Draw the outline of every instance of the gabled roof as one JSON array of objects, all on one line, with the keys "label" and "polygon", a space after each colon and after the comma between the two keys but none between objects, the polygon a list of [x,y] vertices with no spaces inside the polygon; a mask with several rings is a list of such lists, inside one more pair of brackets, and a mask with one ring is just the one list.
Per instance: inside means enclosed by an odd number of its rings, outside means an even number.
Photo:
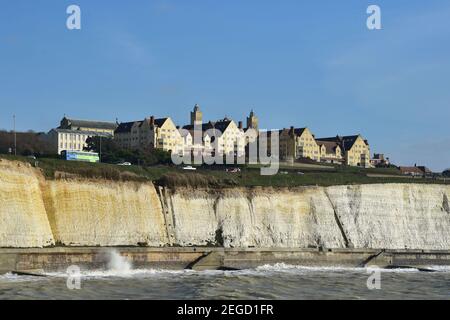
[{"label": "gabled roof", "polygon": [[302,135],[307,130],[306,126],[305,128],[285,128],[281,130],[279,130],[280,135],[283,134],[293,134],[298,137]]},{"label": "gabled roof", "polygon": [[226,130],[232,122],[231,120],[225,119],[217,122],[216,122],[213,124],[214,128],[218,130],[223,133],[223,132],[227,131]]},{"label": "gabled roof", "polygon": [[296,136],[300,136],[304,133],[307,128],[294,128],[294,133]]},{"label": "gabled roof", "polygon": [[[169,118],[167,117],[165,118],[155,119],[154,122],[156,127],[162,127]],[[146,118],[142,121],[136,121],[136,123],[139,123],[139,127],[141,127],[146,123],[150,125],[151,123],[151,118]]]},{"label": "gabled roof", "polygon": [[114,136],[110,133],[104,132],[91,131],[87,130],[79,130],[61,129],[57,128],[49,131],[48,134],[50,134],[53,132],[58,133],[77,134],[82,134],[90,136],[99,136],[108,138],[112,138]]},{"label": "gabled roof", "polygon": [[[221,136],[227,129],[232,122],[233,121],[228,119],[224,119],[216,122],[211,122],[205,123],[201,125],[201,130],[204,132],[210,130],[214,132],[216,136]],[[187,125],[182,128],[193,132],[196,128],[196,126],[192,125]]]},{"label": "gabled roof", "polygon": [[119,133],[127,133],[131,132],[132,127],[137,123],[139,123],[139,126],[143,124],[141,123],[144,121],[139,121],[135,122],[126,122],[120,123],[118,127],[115,132],[116,134]]},{"label": "gabled roof", "polygon": [[[199,126],[203,132],[208,130],[214,128],[211,122],[207,123],[204,123],[200,126]],[[197,129],[197,126],[191,125],[187,125],[182,128],[193,132]]]},{"label": "gabled roof", "polygon": [[[74,119],[70,119],[66,117],[64,117],[61,122],[67,122],[68,125],[74,127],[92,128],[97,129],[110,130],[114,130],[117,128],[117,124],[113,122],[96,121],[86,120]],[[62,128],[60,125],[59,129],[68,129],[66,128]]]},{"label": "gabled roof", "polygon": [[155,119],[155,125],[158,127],[162,127],[166,122],[169,118],[167,117],[165,118]]},{"label": "gabled roof", "polygon": [[400,166],[399,169],[402,172],[400,173],[407,174],[411,173],[420,174],[424,174],[424,170],[423,172],[419,167],[415,166],[411,167],[404,166]]},{"label": "gabled roof", "polygon": [[358,135],[354,135],[352,136],[346,136],[342,137],[342,141],[341,144],[343,148],[347,151],[351,149],[357,140],[360,136]]},{"label": "gabled roof", "polygon": [[326,153],[330,154],[331,153],[335,153],[337,148],[339,147],[339,144],[335,141],[326,141],[316,140],[316,142],[321,148],[321,146],[325,146],[326,150]]},{"label": "gabled roof", "polygon": [[[362,139],[361,135],[352,135],[350,136],[340,136],[325,138],[316,139],[317,143],[320,144],[319,142],[333,142],[339,145],[343,150],[347,151],[351,149],[359,137]],[[362,140],[364,141],[367,146],[368,144],[367,140]]]},{"label": "gabled roof", "polygon": [[[150,124],[151,119],[150,118],[146,118],[146,119],[140,121],[126,122],[120,123],[115,132],[116,133],[129,133],[134,125],[139,125],[137,126],[141,127],[146,123]],[[161,119],[156,119],[154,120],[155,124],[156,127],[160,127],[164,125],[165,123],[169,118],[159,118]]]}]

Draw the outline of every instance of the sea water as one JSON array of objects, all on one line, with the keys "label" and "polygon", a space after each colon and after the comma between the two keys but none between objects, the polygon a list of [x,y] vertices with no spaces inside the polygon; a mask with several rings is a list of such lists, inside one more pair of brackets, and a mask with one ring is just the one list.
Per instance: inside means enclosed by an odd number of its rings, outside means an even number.
[{"label": "sea water", "polygon": [[238,271],[201,271],[181,270],[177,271],[150,269],[134,269],[120,258],[113,255],[108,270],[89,270],[81,271],[80,290],[70,290],[67,286],[67,273],[48,273],[46,277],[18,276],[11,274],[0,276],[0,299],[450,299],[450,267],[429,267],[437,272],[424,272],[414,269],[382,270],[379,275],[380,289],[369,289],[367,285],[368,279],[377,270],[362,268],[343,268],[337,267],[317,268],[280,264],[263,266],[258,268]]}]

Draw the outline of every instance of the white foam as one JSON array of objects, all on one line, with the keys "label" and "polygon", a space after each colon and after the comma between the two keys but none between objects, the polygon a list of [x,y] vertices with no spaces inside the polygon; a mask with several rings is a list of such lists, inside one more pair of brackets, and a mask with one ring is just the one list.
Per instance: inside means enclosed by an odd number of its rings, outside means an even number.
[{"label": "white foam", "polygon": [[23,282],[36,281],[40,281],[45,280],[45,277],[39,277],[31,276],[19,275],[11,273],[6,273],[8,274],[0,275],[0,282]]},{"label": "white foam", "polygon": [[429,269],[434,270],[440,272],[450,272],[450,266],[430,266]]},{"label": "white foam", "polygon": [[123,274],[127,274],[131,272],[132,268],[132,263],[126,258],[122,256],[121,256],[119,252],[113,249],[109,250],[107,255],[109,260],[107,264],[108,270],[109,270],[116,273]]},{"label": "white foam", "polygon": [[[266,265],[259,267],[255,269],[256,271],[279,272],[358,272],[363,273],[372,272],[378,270],[383,273],[403,273],[420,272],[420,270],[413,268],[400,268],[390,269],[378,268],[373,266],[369,267],[347,267],[337,266],[317,267],[311,266],[291,265],[283,263],[277,263],[279,264]],[[437,267],[431,266],[424,269],[427,269],[445,272],[450,272],[450,267]]]},{"label": "white foam", "polygon": [[[125,272],[121,271],[113,270],[82,270],[80,274],[82,278],[125,278],[161,276],[168,276],[188,274],[195,272],[188,270],[174,270],[152,269],[133,269]],[[66,277],[69,275],[64,272],[50,272],[45,274],[48,276],[57,277]]]},{"label": "white foam", "polygon": [[[305,274],[310,273],[366,273],[378,270],[383,273],[415,273],[420,271],[414,268],[392,269],[386,269],[370,267],[366,268],[348,267],[336,266],[320,267],[293,265],[282,263],[264,265],[253,269],[230,271],[208,270],[204,271],[182,270],[151,269],[132,269],[128,261],[123,260],[113,253],[111,257],[108,270],[81,270],[81,276],[86,279],[109,278],[137,278],[160,277],[200,276],[221,277],[248,276],[256,275],[261,276],[269,276],[278,273]],[[16,282],[39,281],[47,278],[34,277],[32,276],[20,276],[10,273],[0,276],[0,282]],[[450,266],[431,266],[426,269],[434,270],[440,272],[450,272]],[[51,277],[65,278],[69,275],[65,272],[49,272],[44,275]]]}]

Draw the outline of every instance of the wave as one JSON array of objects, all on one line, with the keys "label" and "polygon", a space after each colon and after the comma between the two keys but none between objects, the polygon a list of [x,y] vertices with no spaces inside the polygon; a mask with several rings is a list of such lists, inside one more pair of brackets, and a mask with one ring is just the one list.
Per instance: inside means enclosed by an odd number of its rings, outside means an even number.
[{"label": "wave", "polygon": [[[195,273],[195,271],[187,270],[175,270],[153,269],[134,269],[130,270],[83,270],[79,273],[81,277],[86,278],[133,278],[138,277],[161,276],[166,276],[183,275],[191,273]],[[44,274],[47,276],[52,277],[64,278],[69,275],[65,272],[49,272]]]},{"label": "wave", "polygon": [[41,281],[47,279],[44,277],[39,277],[24,275],[19,275],[11,273],[5,273],[7,274],[0,275],[0,283],[15,282],[24,282],[37,281]]},{"label": "wave", "polygon": [[[417,268],[411,267],[413,268],[393,268],[389,269],[381,268],[375,266],[367,267],[347,267],[337,266],[317,267],[311,266],[293,265],[282,263],[275,264],[270,264],[255,268],[256,271],[269,272],[301,272],[305,273],[310,272],[346,272],[363,273],[367,273],[377,271],[384,273],[402,273],[421,272],[421,270]],[[438,272],[450,272],[450,266],[430,266],[425,268],[425,269]]]},{"label": "wave", "polygon": [[[296,274],[319,273],[362,273],[367,274],[377,270],[383,273],[419,273],[420,270],[413,268],[386,269],[373,267],[364,268],[335,266],[320,267],[296,265],[292,265],[283,263],[265,265],[251,269],[238,270],[232,271],[208,270],[203,271],[185,270],[151,269],[130,269],[126,268],[122,269],[98,270],[81,270],[79,274],[83,279],[122,278],[137,278],[160,277],[188,277],[192,276],[213,277],[255,276],[268,276],[276,274]],[[65,272],[46,272],[44,277],[38,277],[23,275],[16,275],[12,273],[8,273],[4,275],[0,275],[0,282],[17,282],[40,281],[52,278],[66,278],[70,275]],[[428,269],[441,273],[450,273],[450,266],[429,266]]]}]

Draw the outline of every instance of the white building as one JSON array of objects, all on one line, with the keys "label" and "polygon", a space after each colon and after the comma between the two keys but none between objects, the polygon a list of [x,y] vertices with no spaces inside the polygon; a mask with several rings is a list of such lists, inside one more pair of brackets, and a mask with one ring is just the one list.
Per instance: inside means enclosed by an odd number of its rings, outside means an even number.
[{"label": "white building", "polygon": [[109,122],[91,121],[70,119],[65,117],[61,121],[60,125],[58,128],[50,130],[43,138],[49,142],[52,146],[52,150],[59,155],[63,151],[83,151],[86,146],[86,140],[91,137],[100,136],[106,138],[113,138],[115,129],[117,128],[117,123]]},{"label": "white building", "polygon": [[107,133],[101,133],[93,131],[81,131],[64,129],[60,129],[56,128],[58,129],[53,129],[46,135],[45,139],[50,142],[52,146],[52,150],[60,155],[62,151],[83,151],[86,146],[87,148],[86,140],[91,137],[98,136],[105,138],[112,138],[113,136]]}]

